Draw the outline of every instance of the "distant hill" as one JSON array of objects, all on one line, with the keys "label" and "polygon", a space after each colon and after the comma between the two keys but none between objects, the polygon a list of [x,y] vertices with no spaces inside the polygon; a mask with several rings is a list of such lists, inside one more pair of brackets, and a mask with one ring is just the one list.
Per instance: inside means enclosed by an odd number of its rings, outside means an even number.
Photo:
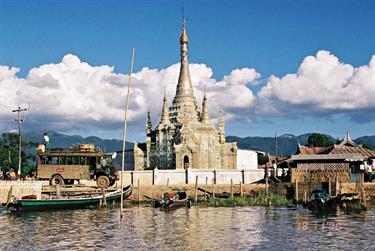
[{"label": "distant hill", "polygon": [[[271,155],[275,155],[275,137],[247,137],[243,138],[235,136],[227,136],[226,139],[227,142],[237,142],[238,147],[242,149],[248,149],[261,151],[270,153]],[[277,137],[277,141],[278,155],[288,156],[296,153],[299,142],[302,145],[306,145],[308,138],[312,133],[302,135],[296,136],[292,134],[285,134]],[[337,141],[332,137],[328,135],[333,141]]]},{"label": "distant hill", "polygon": [[[115,139],[102,139],[96,136],[84,137],[77,135],[72,136],[59,133],[53,131],[49,131],[48,134],[50,141],[49,147],[54,148],[67,148],[73,146],[73,145],[84,144],[88,143],[93,144],[98,147],[107,152],[120,151],[122,150],[122,141]],[[26,140],[38,143],[42,143],[43,133],[45,132],[35,131],[23,132],[23,138]],[[130,149],[133,148],[133,143],[126,142],[126,149]]]},{"label": "distant hill", "polygon": [[[59,147],[64,148],[79,144],[90,143],[95,145],[108,152],[121,151],[122,147],[122,141],[115,139],[102,139],[96,136],[84,137],[77,135],[72,136],[50,131],[48,134],[50,138],[50,148]],[[245,137],[243,138],[235,136],[226,136],[226,142],[237,142],[238,147],[242,149],[249,149],[267,152],[273,155],[275,154],[275,141],[274,137]],[[277,137],[278,147],[278,155],[288,156],[296,153],[298,142],[302,145],[306,145],[308,137],[313,133],[309,133],[297,136],[291,134],[285,134]],[[28,132],[24,132],[23,135],[24,139],[35,142],[42,142],[43,132],[37,131],[32,131]],[[361,143],[367,145],[375,150],[375,136],[363,136],[354,140],[358,143]],[[127,141],[126,146],[127,149],[132,149],[134,144]],[[336,139],[328,135],[334,142]]]}]

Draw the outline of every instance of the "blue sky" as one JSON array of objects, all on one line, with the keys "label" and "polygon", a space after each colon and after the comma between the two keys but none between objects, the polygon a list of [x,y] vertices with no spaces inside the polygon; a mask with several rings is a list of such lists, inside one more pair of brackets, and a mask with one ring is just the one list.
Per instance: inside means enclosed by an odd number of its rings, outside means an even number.
[{"label": "blue sky", "polygon": [[[274,75],[281,79],[287,74],[295,74],[304,59],[309,56],[315,56],[319,50],[326,50],[339,59],[341,63],[349,64],[355,68],[369,64],[374,51],[375,3],[371,1],[9,1],[1,0],[0,5],[0,65],[21,68],[17,74],[18,78],[25,78],[31,69],[43,65],[60,63],[65,55],[72,54],[92,66],[114,66],[114,73],[128,73],[131,47],[136,47],[135,72],[140,72],[143,67],[165,69],[179,61],[179,49],[178,38],[181,28],[181,7],[183,2],[188,24],[190,63],[204,64],[212,69],[214,79],[221,80],[234,69],[253,68],[262,76],[256,79],[257,84],[250,87],[254,96],[268,83],[270,75]],[[252,136],[256,135],[267,136],[273,135],[276,129],[279,133],[290,133],[299,134],[315,131],[327,133],[341,137],[348,129],[354,137],[375,133],[373,119],[359,119],[352,113],[366,117],[374,116],[373,104],[343,110],[341,104],[327,110],[325,101],[301,114],[295,111],[300,107],[290,108],[290,115],[276,115],[259,112],[249,115],[260,103],[250,106],[242,115],[251,116],[250,123],[237,119],[229,120],[227,124],[227,135]],[[65,132],[121,138],[120,130],[113,126],[109,130],[92,127],[86,130],[75,126],[60,129]],[[131,127],[134,140],[142,140],[144,130],[139,128],[140,122]],[[279,111],[275,114],[286,114]]]}]

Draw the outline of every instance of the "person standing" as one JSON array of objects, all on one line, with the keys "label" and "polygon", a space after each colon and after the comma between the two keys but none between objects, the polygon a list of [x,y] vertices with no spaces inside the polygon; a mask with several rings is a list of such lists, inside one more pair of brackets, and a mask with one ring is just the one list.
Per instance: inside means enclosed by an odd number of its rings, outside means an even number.
[{"label": "person standing", "polygon": [[372,174],[374,162],[373,160],[369,160],[371,161],[368,165],[368,182],[372,182]]},{"label": "person standing", "polygon": [[49,138],[47,132],[45,132],[43,138],[43,143],[45,147],[46,150],[47,148],[48,143],[49,145]]}]

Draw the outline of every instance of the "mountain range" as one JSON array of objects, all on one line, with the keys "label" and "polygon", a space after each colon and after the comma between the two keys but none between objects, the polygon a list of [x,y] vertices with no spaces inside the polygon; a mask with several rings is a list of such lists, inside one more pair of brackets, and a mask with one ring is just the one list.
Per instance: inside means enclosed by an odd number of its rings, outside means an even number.
[{"label": "mountain range", "polygon": [[[103,139],[95,136],[85,137],[77,135],[66,135],[58,132],[50,131],[48,133],[50,140],[50,148],[61,148],[70,147],[74,145],[89,143],[93,144],[103,150],[108,152],[121,151],[122,147],[122,141],[117,139]],[[260,137],[256,136],[252,137],[248,137],[226,136],[226,142],[237,142],[237,146],[241,149],[248,149],[271,153],[271,155],[275,155],[275,137]],[[302,135],[296,136],[292,134],[285,134],[277,137],[277,154],[279,155],[288,156],[296,153],[298,143],[306,146],[308,138],[312,133],[308,133]],[[37,131],[23,132],[23,136],[25,140],[42,143],[43,132]],[[355,139],[356,142],[365,144],[372,148],[375,148],[375,136],[363,136]],[[134,144],[130,142],[126,142],[126,149],[131,149]],[[336,139],[328,135],[334,142]]]}]

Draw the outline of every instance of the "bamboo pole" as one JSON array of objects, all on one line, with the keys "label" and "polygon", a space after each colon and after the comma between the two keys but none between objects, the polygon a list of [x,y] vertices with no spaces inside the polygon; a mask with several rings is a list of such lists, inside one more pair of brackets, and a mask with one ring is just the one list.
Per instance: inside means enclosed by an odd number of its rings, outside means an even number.
[{"label": "bamboo pole", "polygon": [[196,203],[197,201],[197,197],[198,183],[198,176],[196,176],[195,185],[195,196],[194,199]]},{"label": "bamboo pole", "polygon": [[126,141],[127,123],[128,107],[130,92],[132,75],[134,60],[134,53],[135,49],[133,47],[132,50],[132,55],[130,69],[128,85],[127,91],[127,95],[125,104],[124,119],[123,135],[122,150],[122,156],[121,175],[121,193],[120,212],[120,218],[124,218],[123,211],[123,176],[125,160],[125,147]]},{"label": "bamboo pole", "polygon": [[167,178],[166,190],[168,191],[169,189],[169,178]]},{"label": "bamboo pole", "polygon": [[241,181],[240,184],[240,196],[243,197],[243,186]]},{"label": "bamboo pole", "polygon": [[306,205],[307,201],[307,192],[305,188],[304,193],[304,202]]},{"label": "bamboo pole", "polygon": [[266,191],[266,195],[268,195],[269,185],[269,181],[268,177],[266,177],[265,181],[266,185],[265,183],[266,188],[265,186]]},{"label": "bamboo pole", "polygon": [[205,202],[207,201],[207,197],[208,183],[208,177],[206,177],[205,190],[205,194],[204,198]]},{"label": "bamboo pole", "polygon": [[233,181],[231,178],[231,184],[230,191],[231,197],[233,200]]}]

